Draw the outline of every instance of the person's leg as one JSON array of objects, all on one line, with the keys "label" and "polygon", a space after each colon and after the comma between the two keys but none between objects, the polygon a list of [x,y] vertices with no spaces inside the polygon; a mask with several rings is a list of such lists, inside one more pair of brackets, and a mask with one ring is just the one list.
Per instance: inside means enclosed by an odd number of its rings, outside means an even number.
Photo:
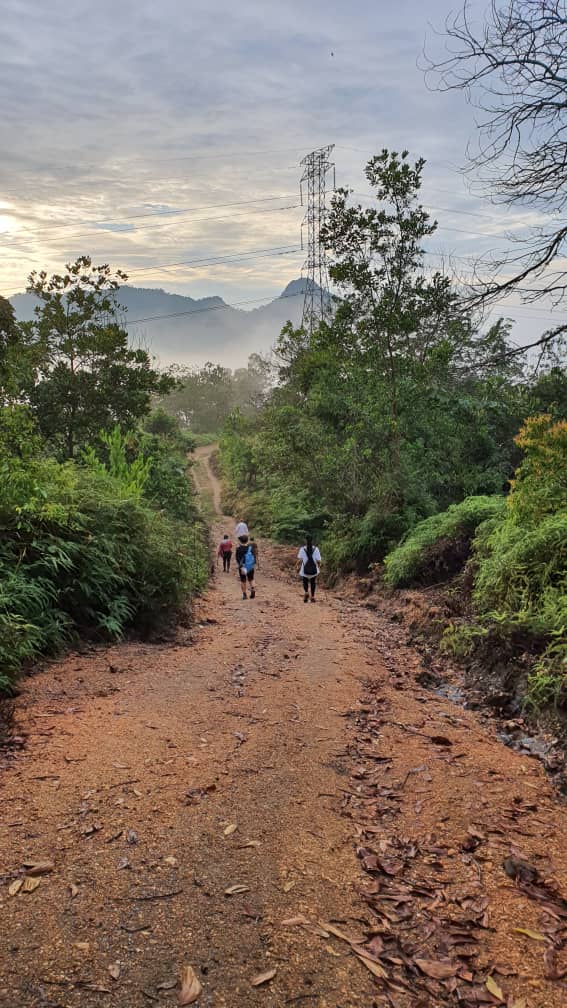
[{"label": "person's leg", "polygon": [[223,572],[226,572],[227,570],[227,554],[225,553],[222,554],[223,560]]},{"label": "person's leg", "polygon": [[255,579],[254,581],[255,571],[251,570],[247,575],[250,586],[250,597],[251,599],[255,598]]},{"label": "person's leg", "polygon": [[240,580],[242,592],[242,596],[245,600],[247,597],[246,585],[247,583],[246,575],[244,575],[240,574]]},{"label": "person's leg", "polygon": [[304,601],[306,604],[308,601],[309,580],[307,577],[303,577]]},{"label": "person's leg", "polygon": [[231,562],[232,552],[230,551],[226,553],[227,563],[227,572],[230,572],[230,568]]},{"label": "person's leg", "polygon": [[316,581],[316,577],[312,577],[310,580],[311,598],[311,602],[315,602]]}]

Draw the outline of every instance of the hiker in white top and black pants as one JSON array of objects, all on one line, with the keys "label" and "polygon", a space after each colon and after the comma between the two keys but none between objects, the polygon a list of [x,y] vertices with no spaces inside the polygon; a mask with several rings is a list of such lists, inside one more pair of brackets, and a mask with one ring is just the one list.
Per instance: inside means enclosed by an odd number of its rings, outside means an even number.
[{"label": "hiker in white top and black pants", "polygon": [[303,582],[304,596],[304,604],[310,600],[313,604],[315,601],[316,586],[317,578],[320,572],[321,556],[319,549],[313,545],[313,541],[311,536],[307,536],[305,545],[300,548],[297,559],[301,562],[298,569],[299,575]]}]

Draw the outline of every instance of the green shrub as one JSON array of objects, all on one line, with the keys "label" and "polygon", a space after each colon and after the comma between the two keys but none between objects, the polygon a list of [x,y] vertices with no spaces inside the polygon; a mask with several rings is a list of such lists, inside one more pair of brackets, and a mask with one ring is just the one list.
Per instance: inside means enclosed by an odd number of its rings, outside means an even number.
[{"label": "green shrub", "polygon": [[476,529],[483,523],[504,513],[506,501],[502,496],[474,496],[466,498],[461,503],[452,505],[445,511],[427,518],[414,527],[397,547],[384,558],[385,571],[384,578],[387,584],[396,587],[408,585],[427,574],[434,580],[439,579],[435,572],[439,570],[438,558],[444,556],[447,551],[455,558],[455,539],[463,540],[463,549],[457,551],[460,567],[467,560],[470,544]]},{"label": "green shrub", "polygon": [[[557,467],[550,456],[550,478],[546,481],[544,469],[538,469],[538,479],[532,482],[537,491],[532,498],[538,505],[530,518],[526,500],[517,500],[528,488],[528,480],[522,477],[522,465],[512,492],[510,506],[500,522],[479,532],[474,548],[476,573],[473,600],[479,625],[498,628],[500,635],[523,632],[541,643],[541,654],[528,681],[527,705],[538,708],[549,702],[564,702],[567,689],[567,485],[564,491],[565,504],[560,508],[557,495],[558,477]],[[553,490],[556,511],[546,515],[540,504],[546,495],[546,483],[549,498],[549,485]]]},{"label": "green shrub", "polygon": [[446,643],[451,647],[473,651],[475,638],[490,636],[495,648],[506,639],[525,639],[540,652],[528,681],[527,705],[537,709],[550,702],[564,703],[567,696],[567,425],[566,421],[554,422],[550,416],[538,416],[527,420],[516,440],[526,455],[517,471],[507,506],[500,516],[479,527],[473,546],[473,567],[475,578],[473,597],[476,621],[472,626],[450,631]]},{"label": "green shrub", "polygon": [[268,507],[270,530],[272,537],[281,543],[302,543],[306,534],[310,534],[316,537],[320,536],[324,527],[326,518],[324,511],[311,502],[307,494],[301,493],[294,493],[283,488],[272,492],[268,497]]},{"label": "green shrub", "polygon": [[208,568],[205,532],[198,518],[179,520],[163,510],[157,512],[143,496],[145,474],[149,479],[150,461],[127,463],[117,435],[110,446],[109,467],[91,454],[90,464],[62,463],[38,455],[27,458],[5,453],[0,461],[0,687],[8,688],[19,668],[38,656],[55,654],[76,637],[118,638],[131,629],[146,633],[158,630],[173,619],[185,599],[205,586]]}]

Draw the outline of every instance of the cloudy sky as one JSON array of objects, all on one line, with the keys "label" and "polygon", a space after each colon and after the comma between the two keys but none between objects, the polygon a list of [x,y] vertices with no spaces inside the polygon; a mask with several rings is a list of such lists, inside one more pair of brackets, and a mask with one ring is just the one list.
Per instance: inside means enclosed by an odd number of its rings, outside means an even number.
[{"label": "cloudy sky", "polygon": [[[430,265],[449,255],[465,276],[480,253],[505,246],[505,234],[524,225],[527,219],[495,208],[471,194],[459,168],[475,128],[474,114],[461,95],[428,91],[419,63],[424,44],[432,54],[442,52],[443,40],[434,34],[451,11],[451,0],[351,0],[349,4],[314,0],[159,0],[73,0],[4,0],[0,37],[0,122],[3,148],[0,163],[0,293],[8,296],[23,289],[30,269],[60,270],[64,262],[84,253],[127,270],[132,284],[201,297],[217,293],[233,304],[272,298],[301,271],[300,226],[303,212],[298,199],[299,160],[308,150],[333,143],[337,184],[368,192],[361,170],[366,159],[384,146],[427,158],[424,200],[441,225],[430,245]],[[519,319],[515,337],[521,342],[548,325],[549,308],[506,308]],[[480,18],[486,3],[472,0],[472,12]]]}]

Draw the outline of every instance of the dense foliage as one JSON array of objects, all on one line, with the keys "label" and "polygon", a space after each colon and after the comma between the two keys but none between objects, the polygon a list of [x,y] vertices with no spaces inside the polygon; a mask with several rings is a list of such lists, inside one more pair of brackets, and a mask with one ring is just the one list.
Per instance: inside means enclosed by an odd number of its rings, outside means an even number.
[{"label": "dense foliage", "polygon": [[500,520],[482,530],[475,544],[475,585],[473,598],[478,615],[478,626],[483,631],[527,635],[541,642],[542,655],[530,680],[529,697],[537,706],[551,699],[567,701],[567,421],[554,422],[549,415],[529,418],[516,440],[526,454],[513,482],[506,512]]},{"label": "dense foliage", "polygon": [[505,509],[505,498],[501,496],[479,496],[465,498],[462,502],[452,505],[445,511],[434,515],[419,523],[392,552],[385,557],[384,564],[385,570],[384,579],[387,584],[396,587],[402,587],[424,579],[428,583],[441,579],[461,568],[468,557],[472,540],[479,525],[489,519],[501,515]]},{"label": "dense foliage", "polygon": [[19,670],[36,657],[52,655],[79,638],[114,639],[131,630],[148,635],[172,622],[183,603],[203,587],[207,573],[206,531],[198,515],[186,470],[193,442],[176,420],[161,410],[150,414],[152,395],[172,388],[172,379],[153,370],[146,352],[131,350],[114,314],[113,292],[116,283],[105,266],[95,268],[86,257],[67,267],[65,277],[32,276],[30,287],[43,301],[33,323],[18,325],[7,302],[0,302],[0,689],[10,689]]},{"label": "dense foliage", "polygon": [[234,410],[239,410],[245,416],[251,415],[264,402],[271,380],[272,368],[268,361],[257,354],[251,354],[246,367],[234,370],[210,363],[199,369],[176,369],[177,383],[175,389],[161,399],[161,405],[164,410],[177,417],[196,435],[209,434],[208,444],[218,434],[227,416]]},{"label": "dense foliage", "polygon": [[515,440],[524,453],[508,498],[470,498],[418,524],[401,544],[385,557],[385,581],[397,587],[422,579],[431,584],[444,561],[449,546],[451,558],[464,564],[471,550],[460,556],[458,546],[463,533],[473,544],[469,568],[473,581],[473,621],[448,629],[446,646],[460,653],[473,653],[479,643],[489,641],[493,650],[499,650],[506,639],[517,640],[521,652],[529,645],[539,656],[528,684],[528,701],[538,707],[551,700],[564,703],[567,698],[567,421],[555,421],[548,414],[528,419]]},{"label": "dense foliage", "polygon": [[336,193],[324,232],[332,279],[340,294],[333,314],[310,333],[286,327],[279,341],[279,382],[256,415],[233,414],[225,425],[220,444],[227,506],[284,541],[299,540],[306,531],[321,539],[328,573],[368,569],[368,563],[385,560],[385,579],[391,585],[440,580],[463,568],[473,550],[469,568],[475,579],[473,602],[477,622],[461,631],[461,643],[516,633],[541,659],[531,680],[530,696],[541,701],[564,690],[561,668],[565,660],[566,610],[567,375],[551,350],[531,375],[508,344],[509,326],[503,319],[485,329],[464,308],[457,289],[448,277],[425,269],[424,252],[436,225],[418,202],[424,162],[410,164],[405,154],[383,152],[368,163],[365,174],[377,197],[374,206],[352,205],[348,191]]},{"label": "dense foliage", "polygon": [[436,226],[418,202],[424,162],[409,163],[407,156],[384,152],[369,162],[365,173],[376,194],[376,204],[368,208],[351,204],[348,191],[340,190],[334,197],[325,232],[332,278],[341,295],[334,315],[310,334],[286,328],[279,342],[280,379],[267,404],[254,418],[232,417],[221,438],[221,458],[230,500],[235,499],[273,534],[296,538],[305,529],[324,535],[327,564],[331,570],[365,569],[369,561],[378,560],[417,522],[467,497],[502,494],[520,456],[513,438],[538,391],[521,383],[519,367],[506,358],[508,327],[502,320],[484,331],[461,309],[454,284],[440,273],[431,274],[424,264],[424,249]]},{"label": "dense foliage", "polygon": [[150,412],[152,396],[167,393],[175,384],[173,377],[153,369],[148,352],[129,346],[127,332],[120,320],[121,309],[116,300],[116,292],[125,275],[119,270],[114,276],[107,265],[94,266],[89,257],[81,257],[74,263],[67,264],[65,274],[48,277],[45,272],[31,273],[27,290],[39,300],[33,321],[7,327],[8,339],[0,340],[0,401],[8,402],[13,398],[24,397],[37,421],[38,427],[53,452],[61,458],[73,458],[100,429],[108,429],[118,422],[125,430]]}]

